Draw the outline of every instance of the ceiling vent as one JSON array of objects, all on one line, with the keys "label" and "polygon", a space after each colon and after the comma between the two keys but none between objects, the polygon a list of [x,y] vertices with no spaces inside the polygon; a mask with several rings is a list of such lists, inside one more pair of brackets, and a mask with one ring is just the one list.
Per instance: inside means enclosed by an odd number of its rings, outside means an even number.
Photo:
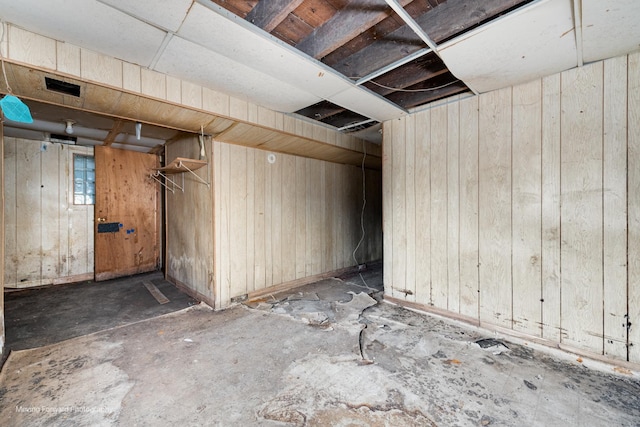
[{"label": "ceiling vent", "polygon": [[48,77],[45,77],[45,81],[46,87],[49,90],[69,95],[76,97],[80,97],[80,86],[76,84],[66,82]]}]

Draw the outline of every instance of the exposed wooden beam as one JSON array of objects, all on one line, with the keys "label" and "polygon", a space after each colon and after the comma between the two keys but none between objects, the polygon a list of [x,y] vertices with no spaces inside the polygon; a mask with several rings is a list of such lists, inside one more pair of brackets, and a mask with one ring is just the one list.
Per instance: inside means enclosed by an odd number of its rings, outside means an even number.
[{"label": "exposed wooden beam", "polygon": [[[503,12],[521,4],[527,3],[530,1],[516,0],[448,0],[447,2],[427,12],[415,19],[421,28],[425,29],[431,39],[438,43],[467,29],[475,26]],[[337,63],[332,65],[334,69],[348,76],[364,76],[424,47],[424,44],[408,26],[403,26],[385,37]]]},{"label": "exposed wooden beam", "polygon": [[109,132],[103,143],[104,146],[110,146],[115,140],[118,135],[119,135],[124,124],[124,120],[115,120],[113,126]]},{"label": "exposed wooden beam", "polygon": [[247,15],[245,19],[262,29],[270,33],[274,29],[294,10],[301,4],[303,0],[260,0],[252,10]]},{"label": "exposed wooden beam", "polygon": [[[321,58],[340,47],[349,41],[390,16],[394,12],[387,5],[379,0],[351,0],[347,6],[297,44],[296,48],[317,59]],[[408,4],[412,0],[399,0],[402,5]]]}]

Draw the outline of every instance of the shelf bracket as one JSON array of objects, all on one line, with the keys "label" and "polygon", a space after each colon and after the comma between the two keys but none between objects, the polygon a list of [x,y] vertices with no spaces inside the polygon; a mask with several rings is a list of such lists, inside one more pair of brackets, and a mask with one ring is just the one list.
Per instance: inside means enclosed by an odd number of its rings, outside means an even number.
[{"label": "shelf bracket", "polygon": [[[156,171],[155,173],[150,174],[150,177],[155,180],[167,189],[173,193],[175,193],[175,189],[177,188],[184,192],[184,182],[182,186],[181,186],[174,181],[165,174],[160,171]],[[167,181],[171,183],[171,186],[167,185]],[[164,182],[160,179],[158,177],[164,178]],[[184,181],[184,177],[183,180]]]},{"label": "shelf bracket", "polygon": [[[210,183],[208,182],[203,179],[187,166],[181,161],[178,164],[178,168],[183,168],[197,178],[197,180],[204,184],[209,188],[210,188]],[[208,170],[208,162],[207,164],[207,172]]]}]

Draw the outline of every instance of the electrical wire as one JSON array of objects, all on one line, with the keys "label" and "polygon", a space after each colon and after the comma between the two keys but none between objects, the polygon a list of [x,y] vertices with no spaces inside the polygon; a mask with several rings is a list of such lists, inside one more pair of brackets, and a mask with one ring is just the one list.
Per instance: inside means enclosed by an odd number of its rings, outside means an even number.
[{"label": "electrical wire", "polygon": [[353,259],[358,269],[359,276],[363,283],[366,288],[373,291],[377,290],[369,287],[362,274],[360,270],[360,264],[356,257],[356,253],[362,244],[364,240],[366,235],[366,231],[364,223],[365,210],[367,202],[366,195],[366,180],[365,163],[367,155],[366,148],[366,141],[363,141],[363,156],[361,165],[362,175],[362,197],[363,201],[360,218],[361,233],[361,237],[352,254]]},{"label": "electrical wire", "polygon": [[386,89],[395,91],[400,92],[411,92],[409,93],[418,92],[425,92],[434,91],[454,84],[460,82],[460,80],[456,80],[437,87],[421,89],[406,89],[396,88],[388,86],[378,83],[373,80],[368,81],[373,84]]},{"label": "electrical wire", "polygon": [[2,44],[4,40],[5,32],[4,21],[0,20],[0,55],[0,61],[2,69],[4,80],[6,85],[7,91],[9,94],[13,94],[12,90],[9,84],[5,67],[4,55],[2,53]]}]

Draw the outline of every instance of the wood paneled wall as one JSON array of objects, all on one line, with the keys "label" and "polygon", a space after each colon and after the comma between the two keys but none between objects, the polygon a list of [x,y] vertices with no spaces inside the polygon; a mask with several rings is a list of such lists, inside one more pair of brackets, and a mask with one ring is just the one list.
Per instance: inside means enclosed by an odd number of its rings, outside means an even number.
[{"label": "wood paneled wall", "polygon": [[[165,191],[166,205],[166,234],[167,254],[166,273],[171,280],[192,290],[200,298],[213,307],[219,307],[214,285],[213,221],[213,197],[212,188],[201,182],[194,176],[188,173],[170,175],[169,178],[184,187],[184,192],[176,188],[174,192]],[[200,148],[198,138],[194,136],[188,136],[167,144],[165,155],[167,164],[177,157],[200,159]],[[194,172],[206,182],[212,183],[212,169],[211,164]],[[212,145],[210,138],[205,140],[206,159],[211,163]]]},{"label": "wood paneled wall", "polygon": [[4,164],[5,224],[4,228],[5,256],[4,287],[21,288],[92,279],[94,267],[94,205],[74,205],[72,196],[73,186],[73,153],[93,155],[93,149],[89,147],[75,147],[45,142],[4,137]]},{"label": "wood paneled wall", "polygon": [[640,53],[591,64],[524,84],[472,97],[451,99],[405,118],[385,123],[383,157],[385,294],[392,297],[438,309],[451,315],[616,359],[640,362]]},{"label": "wood paneled wall", "polygon": [[[215,212],[215,244],[216,278],[221,304],[226,305],[232,298],[280,284],[307,278],[355,265],[352,254],[361,237],[360,217],[362,209],[362,170],[355,167],[232,145],[213,141]],[[381,171],[366,170],[365,240],[355,256],[359,263],[382,259],[381,211]],[[268,161],[270,153],[276,157],[273,163]]]}]

